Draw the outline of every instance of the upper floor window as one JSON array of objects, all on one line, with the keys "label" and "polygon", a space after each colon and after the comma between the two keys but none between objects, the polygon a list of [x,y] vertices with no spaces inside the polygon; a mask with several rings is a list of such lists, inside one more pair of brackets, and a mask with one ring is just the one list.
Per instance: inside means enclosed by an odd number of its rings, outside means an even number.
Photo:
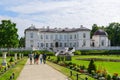
[{"label": "upper floor window", "polygon": [[65,34],[64,36],[64,40],[67,40],[67,36]]},{"label": "upper floor window", "polygon": [[58,39],[58,35],[56,33],[55,38],[56,39]]},{"label": "upper floor window", "polygon": [[72,39],[72,35],[70,35],[70,39]]},{"label": "upper floor window", "polygon": [[60,37],[61,41],[63,38],[63,36],[61,34]]},{"label": "upper floor window", "polygon": [[53,35],[51,35],[50,37],[51,41],[53,39]]},{"label": "upper floor window", "polygon": [[33,33],[30,33],[30,38],[33,38]]},{"label": "upper floor window", "polygon": [[46,35],[46,39],[48,39],[48,35]]},{"label": "upper floor window", "polygon": [[84,32],[83,34],[83,38],[86,38],[86,34]]},{"label": "upper floor window", "polygon": [[74,39],[76,39],[76,33],[74,36]]},{"label": "upper floor window", "polygon": [[41,35],[40,38],[43,39],[43,35]]}]

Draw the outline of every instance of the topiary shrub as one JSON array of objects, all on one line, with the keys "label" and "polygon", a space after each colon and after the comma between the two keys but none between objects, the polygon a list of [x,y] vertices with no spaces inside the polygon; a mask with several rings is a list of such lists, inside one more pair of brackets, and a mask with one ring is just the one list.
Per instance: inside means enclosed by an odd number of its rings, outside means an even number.
[{"label": "topiary shrub", "polygon": [[94,59],[90,60],[90,62],[88,66],[88,70],[89,74],[91,74],[93,70],[94,71],[96,72],[96,65],[94,64],[94,60],[92,60]]},{"label": "topiary shrub", "polygon": [[9,61],[10,62],[14,62],[14,59],[11,57]]}]

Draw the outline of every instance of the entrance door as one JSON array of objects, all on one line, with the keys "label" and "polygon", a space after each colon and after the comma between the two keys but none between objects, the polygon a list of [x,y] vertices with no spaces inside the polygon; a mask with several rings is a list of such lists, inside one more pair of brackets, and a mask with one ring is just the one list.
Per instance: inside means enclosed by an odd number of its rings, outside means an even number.
[{"label": "entrance door", "polygon": [[55,47],[58,47],[58,42],[56,42],[55,45]]}]

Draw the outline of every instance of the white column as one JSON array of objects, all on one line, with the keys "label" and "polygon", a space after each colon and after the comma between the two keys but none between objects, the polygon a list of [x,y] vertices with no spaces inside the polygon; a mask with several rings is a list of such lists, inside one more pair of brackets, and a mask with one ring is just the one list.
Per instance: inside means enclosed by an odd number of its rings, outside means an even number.
[{"label": "white column", "polygon": [[7,66],[6,56],[7,52],[3,52],[2,56],[3,60],[2,62],[2,66]]}]

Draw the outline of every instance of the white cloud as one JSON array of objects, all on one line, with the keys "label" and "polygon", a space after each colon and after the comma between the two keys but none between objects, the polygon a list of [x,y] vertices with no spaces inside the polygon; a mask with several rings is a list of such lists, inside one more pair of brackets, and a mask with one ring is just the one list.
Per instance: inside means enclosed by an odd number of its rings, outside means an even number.
[{"label": "white cloud", "polygon": [[[0,2],[0,6],[2,4],[6,10],[14,12],[19,14],[16,17],[4,16],[0,14],[0,19],[7,18],[5,19],[10,19],[18,24],[17,25],[17,26],[19,30],[19,35],[22,36],[24,35],[24,29],[29,27],[32,24],[36,25],[36,27],[48,26],[55,27],[70,27],[70,28],[74,27],[78,27],[81,25],[83,25],[88,28],[91,28],[92,24],[97,23],[95,24],[102,25],[108,25],[108,23],[113,22],[119,22],[120,20],[120,1],[118,0],[57,0],[59,1],[51,0],[18,0],[20,1],[16,0],[9,1],[7,0],[3,0]],[[6,4],[3,4],[4,3]],[[6,6],[7,5],[9,6]]]}]

